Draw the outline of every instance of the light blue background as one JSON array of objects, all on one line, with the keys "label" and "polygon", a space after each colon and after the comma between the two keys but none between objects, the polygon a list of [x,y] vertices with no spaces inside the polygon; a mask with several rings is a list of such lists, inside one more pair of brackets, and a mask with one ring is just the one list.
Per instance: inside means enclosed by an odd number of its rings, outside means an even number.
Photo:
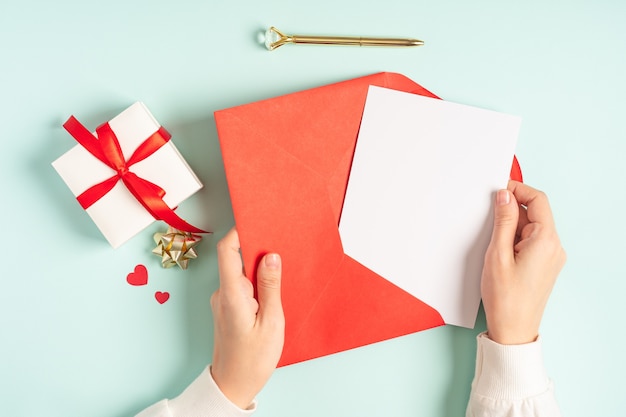
[{"label": "light blue background", "polygon": [[[517,152],[528,183],[548,192],[569,259],[554,290],[543,324],[545,358],[565,416],[620,416],[624,414],[624,360],[626,198],[624,164],[626,153],[626,3],[619,0],[575,1],[391,1],[379,2],[320,0],[312,2],[262,1],[51,1],[2,1],[0,8],[0,89],[2,208],[2,263],[0,295],[0,414],[6,416],[128,417],[162,398],[176,396],[210,360],[212,349],[212,321],[208,299],[217,286],[215,243],[234,224],[212,114],[219,109],[381,71],[401,72],[445,99],[523,116],[523,125]],[[49,164],[75,144],[60,126],[71,113],[93,128],[137,100],[143,100],[164,126],[206,187],[179,207],[179,212],[193,222],[216,231],[199,246],[201,257],[186,271],[161,269],[158,258],[151,254],[153,232],[164,228],[157,223],[117,250],[111,249]],[[261,395],[258,416],[462,416],[473,374],[476,334],[485,327],[482,312],[476,329],[439,328],[278,370]],[[415,49],[376,49],[287,45],[271,53],[256,43],[256,32],[272,24],[288,33],[354,35],[407,36],[425,39],[426,46]],[[138,262],[147,265],[151,280],[146,287],[129,287],[124,278]],[[160,306],[152,296],[158,290],[171,292],[170,302]]]}]

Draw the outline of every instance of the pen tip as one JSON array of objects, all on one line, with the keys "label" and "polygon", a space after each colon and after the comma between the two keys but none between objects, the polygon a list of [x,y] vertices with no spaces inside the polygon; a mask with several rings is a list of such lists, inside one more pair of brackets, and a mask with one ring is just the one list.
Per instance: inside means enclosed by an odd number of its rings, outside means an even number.
[{"label": "pen tip", "polygon": [[422,46],[424,45],[424,41],[415,39],[412,39],[411,41],[411,45],[414,46]]}]

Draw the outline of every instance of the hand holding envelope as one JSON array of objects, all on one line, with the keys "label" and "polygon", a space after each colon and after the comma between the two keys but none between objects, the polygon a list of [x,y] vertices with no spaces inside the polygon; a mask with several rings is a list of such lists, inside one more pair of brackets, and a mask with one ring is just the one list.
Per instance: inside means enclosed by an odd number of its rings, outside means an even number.
[{"label": "hand holding envelope", "polygon": [[[286,365],[346,350],[442,325],[446,323],[436,306],[430,305],[356,260],[345,249],[338,227],[367,95],[370,85],[436,98],[433,94],[402,75],[389,73],[381,73],[216,112],[215,116],[245,268],[250,272],[256,270],[256,263],[267,252],[280,252],[283,262],[282,296],[286,322],[285,344],[279,366]],[[364,230],[371,241],[378,241],[379,230],[366,226]],[[409,259],[405,263],[409,270],[419,270],[419,266]],[[511,146],[508,164],[513,158]]]}]

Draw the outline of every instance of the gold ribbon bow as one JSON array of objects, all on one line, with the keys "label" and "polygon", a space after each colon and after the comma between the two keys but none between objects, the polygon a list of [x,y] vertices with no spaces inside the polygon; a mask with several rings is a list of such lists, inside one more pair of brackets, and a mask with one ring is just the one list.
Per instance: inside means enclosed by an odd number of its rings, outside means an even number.
[{"label": "gold ribbon bow", "polygon": [[194,247],[201,241],[202,237],[193,233],[181,231],[175,228],[169,227],[166,233],[155,233],[153,238],[157,246],[151,252],[161,257],[161,263],[164,268],[169,268],[177,265],[184,270],[188,267],[189,260],[197,258],[197,254]]}]

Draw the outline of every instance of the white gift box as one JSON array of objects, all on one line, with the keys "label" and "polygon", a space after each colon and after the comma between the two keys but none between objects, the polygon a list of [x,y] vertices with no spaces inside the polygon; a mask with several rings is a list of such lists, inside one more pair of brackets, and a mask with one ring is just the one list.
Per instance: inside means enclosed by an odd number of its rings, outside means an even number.
[{"label": "white gift box", "polygon": [[[85,210],[111,245],[116,248],[151,224],[155,219],[130,192],[120,179],[109,192]],[[202,188],[202,184],[170,140],[147,158],[132,165],[129,170],[138,176],[159,186],[166,192],[163,200],[169,207],[174,208],[187,198]],[[76,197],[91,187],[115,175],[117,173],[95,157],[81,145],[78,144],[56,160],[51,163]],[[137,147],[161,127],[143,103],[137,102],[108,122],[119,142],[124,157],[127,161]]]}]

